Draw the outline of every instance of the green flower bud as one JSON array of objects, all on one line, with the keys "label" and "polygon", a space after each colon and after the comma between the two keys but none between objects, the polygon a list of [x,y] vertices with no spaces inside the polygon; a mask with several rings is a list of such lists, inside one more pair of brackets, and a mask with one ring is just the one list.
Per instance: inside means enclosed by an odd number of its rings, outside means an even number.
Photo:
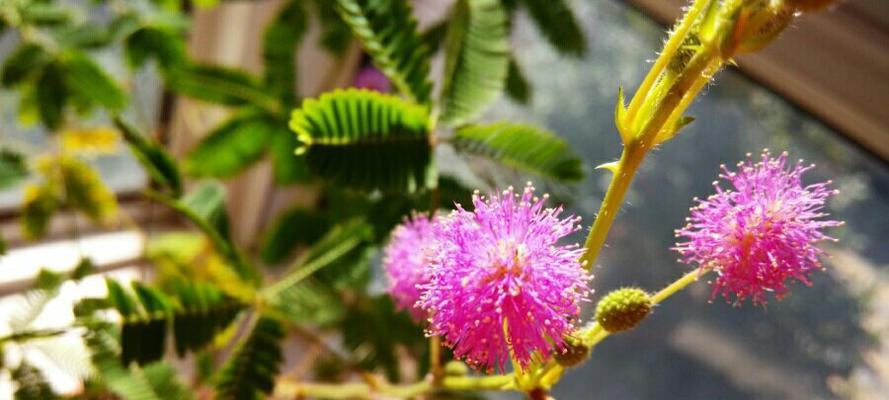
[{"label": "green flower bud", "polygon": [[744,23],[738,25],[736,35],[739,40],[736,53],[750,53],[758,50],[770,43],[782,32],[788,27],[795,17],[795,10],[791,7],[780,4],[774,6],[762,3],[755,3],[749,8],[744,10],[745,14]]},{"label": "green flower bud", "polygon": [[644,291],[638,288],[621,288],[610,293],[600,300],[596,309],[595,319],[599,325],[609,332],[617,332],[631,329],[640,323],[651,311],[652,305],[650,296]]},{"label": "green flower bud", "polygon": [[590,348],[583,343],[581,339],[569,336],[564,339],[565,348],[554,350],[553,356],[557,363],[562,366],[567,368],[576,366],[586,360],[589,356],[590,352]]},{"label": "green flower bud", "polygon": [[468,374],[469,368],[463,362],[457,361],[449,361],[444,367],[445,374],[448,376],[464,376]]}]

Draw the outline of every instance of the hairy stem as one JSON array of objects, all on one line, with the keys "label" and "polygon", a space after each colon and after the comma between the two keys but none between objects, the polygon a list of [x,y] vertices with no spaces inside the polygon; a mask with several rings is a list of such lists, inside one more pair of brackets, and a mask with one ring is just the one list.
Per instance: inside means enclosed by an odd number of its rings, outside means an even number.
[{"label": "hairy stem", "polygon": [[677,26],[676,30],[672,32],[660,55],[652,67],[647,74],[630,103],[627,114],[627,119],[632,122],[644,101],[648,99],[648,93],[664,69],[672,59],[675,54],[680,48],[687,34],[701,14],[711,2],[713,0],[695,0],[692,6]]}]

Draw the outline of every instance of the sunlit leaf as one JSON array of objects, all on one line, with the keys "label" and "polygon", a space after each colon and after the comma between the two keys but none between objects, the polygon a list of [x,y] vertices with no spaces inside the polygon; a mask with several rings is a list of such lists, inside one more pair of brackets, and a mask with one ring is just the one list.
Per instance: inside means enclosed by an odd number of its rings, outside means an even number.
[{"label": "sunlit leaf", "polygon": [[167,83],[171,90],[193,98],[223,105],[236,106],[253,105],[274,113],[278,112],[281,107],[278,101],[257,79],[241,70],[208,65],[183,65],[170,70],[167,75]]},{"label": "sunlit leaf", "polygon": [[305,147],[299,150],[305,157],[311,171],[336,183],[360,188],[411,192],[435,184],[434,166],[432,162],[430,135],[428,128],[428,111],[426,107],[412,103],[398,97],[365,90],[350,89],[336,91],[322,95],[319,99],[307,99],[301,108],[294,111],[289,124]]},{"label": "sunlit leaf", "polygon": [[564,181],[577,181],[583,177],[582,163],[578,156],[565,141],[553,133],[535,126],[515,123],[500,122],[486,125],[469,125],[457,130],[452,140],[454,147],[461,152],[487,157],[510,167],[531,172],[544,177]]},{"label": "sunlit leaf", "polygon": [[64,76],[66,85],[72,93],[111,110],[118,110],[126,104],[127,96],[108,74],[86,55],[79,52],[73,52],[63,58],[65,72]]},{"label": "sunlit leaf", "polygon": [[497,0],[459,0],[455,7],[446,41],[446,61],[442,94],[443,111],[441,121],[452,126],[458,126],[470,121],[485,111],[486,107],[500,95],[508,72],[509,52],[507,20],[505,12]]}]

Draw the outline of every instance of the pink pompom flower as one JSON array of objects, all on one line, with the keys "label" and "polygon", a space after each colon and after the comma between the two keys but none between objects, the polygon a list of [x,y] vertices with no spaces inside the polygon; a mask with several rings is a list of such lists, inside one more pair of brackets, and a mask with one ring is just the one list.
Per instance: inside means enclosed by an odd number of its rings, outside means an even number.
[{"label": "pink pompom flower", "polygon": [[389,281],[388,292],[395,301],[398,310],[408,310],[417,322],[425,319],[426,313],[416,305],[420,297],[420,285],[427,283],[430,277],[428,256],[432,229],[435,217],[431,219],[424,214],[415,214],[393,230],[389,243],[384,251],[383,267]]},{"label": "pink pompom flower", "polygon": [[521,194],[514,193],[513,188],[485,198],[475,194],[472,200],[475,210],[467,211],[460,206],[433,226],[434,248],[430,255],[431,280],[420,288],[424,291],[418,304],[429,313],[428,335],[442,336],[446,344],[453,348],[455,356],[464,359],[469,365],[493,370],[495,366],[502,370],[510,355],[522,367],[527,366],[535,355],[541,360],[548,359],[551,350],[564,348],[564,337],[574,332],[573,323],[579,314],[581,302],[588,300],[590,276],[578,260],[584,250],[576,245],[558,245],[560,239],[580,229],[580,217],[560,218],[562,208],[543,208],[547,195],[540,198],[534,197],[534,188],[529,184]]},{"label": "pink pompom flower", "polygon": [[822,219],[829,215],[822,211],[826,200],[837,192],[829,188],[830,181],[803,186],[802,175],[815,165],[804,166],[801,161],[789,166],[786,152],[773,159],[766,149],[756,164],[749,154],[747,161],[739,163],[737,173],[722,166],[720,177],[732,186],[724,190],[717,181],[713,183],[717,193],[704,200],[696,200],[698,204],[693,208],[687,225],[676,231],[677,236],[685,239],[673,248],[681,254],[681,262],[698,265],[702,270],[713,269],[719,275],[713,283],[712,297],[721,294],[726,300],[741,304],[748,296],[755,305],[766,304],[769,291],[779,300],[788,293],[788,284],[794,280],[809,284],[810,271],[823,268],[819,259],[824,252],[815,245],[824,240],[836,240],[821,232],[825,228],[839,226],[842,222]]}]

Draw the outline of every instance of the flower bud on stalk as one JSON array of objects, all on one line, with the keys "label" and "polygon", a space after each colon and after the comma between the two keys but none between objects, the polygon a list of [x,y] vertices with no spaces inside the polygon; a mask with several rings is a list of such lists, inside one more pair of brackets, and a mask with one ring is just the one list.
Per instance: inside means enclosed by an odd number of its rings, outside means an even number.
[{"label": "flower bud on stalk", "polygon": [[623,288],[613,291],[600,300],[596,309],[595,319],[606,331],[611,333],[628,330],[636,326],[650,314],[652,307],[651,297],[644,290],[637,288]]},{"label": "flower bud on stalk", "polygon": [[554,349],[554,358],[558,364],[566,368],[575,366],[580,364],[590,357],[590,347],[583,343],[581,339],[571,336],[566,336],[564,340],[564,349]]},{"label": "flower bud on stalk", "polygon": [[734,34],[737,35],[739,41],[736,50],[737,54],[749,53],[759,50],[771,42],[788,27],[795,17],[795,10],[791,7],[782,2],[775,3],[763,0],[755,2],[752,6],[743,8],[741,12],[744,17],[736,24]]}]

